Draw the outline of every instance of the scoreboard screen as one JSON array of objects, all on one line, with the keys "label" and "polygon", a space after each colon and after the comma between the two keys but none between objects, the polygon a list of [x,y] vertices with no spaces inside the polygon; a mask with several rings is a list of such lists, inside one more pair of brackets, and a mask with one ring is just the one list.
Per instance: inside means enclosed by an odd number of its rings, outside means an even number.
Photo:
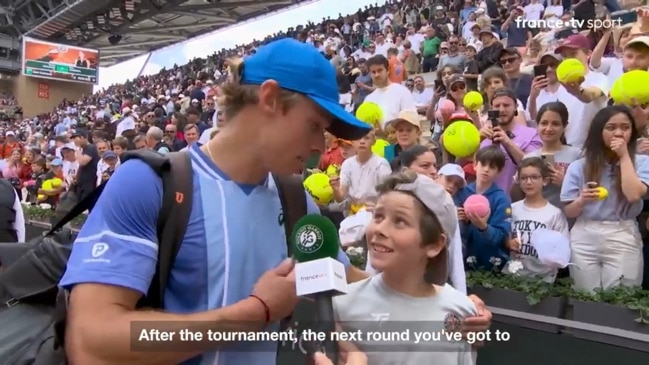
[{"label": "scoreboard screen", "polygon": [[95,50],[60,44],[52,43],[24,37],[23,42],[23,52],[22,73],[27,76],[57,80],[83,83],[96,84],[98,80],[98,71],[99,51]]}]

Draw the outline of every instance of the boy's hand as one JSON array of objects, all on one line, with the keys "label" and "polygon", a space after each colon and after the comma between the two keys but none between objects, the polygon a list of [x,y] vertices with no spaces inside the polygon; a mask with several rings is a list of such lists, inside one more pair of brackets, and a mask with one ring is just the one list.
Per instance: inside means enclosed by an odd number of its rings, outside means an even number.
[{"label": "boy's hand", "polygon": [[517,238],[510,238],[506,240],[506,245],[509,250],[515,252],[519,252],[520,250],[520,245],[521,247],[520,240]]},{"label": "boy's hand", "polygon": [[471,223],[481,230],[486,230],[488,226],[487,222],[490,215],[490,211],[485,217],[481,217],[474,212],[466,212],[467,217]]},{"label": "boy's hand", "polygon": [[460,207],[457,208],[457,213],[458,219],[459,221],[466,222],[467,220],[467,216],[465,213],[464,208]]}]

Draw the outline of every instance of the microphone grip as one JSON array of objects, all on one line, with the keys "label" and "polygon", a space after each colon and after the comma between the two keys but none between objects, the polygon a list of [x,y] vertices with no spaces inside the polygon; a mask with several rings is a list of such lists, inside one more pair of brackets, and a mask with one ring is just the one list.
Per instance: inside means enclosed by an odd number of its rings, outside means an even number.
[{"label": "microphone grip", "polygon": [[315,295],[317,332],[326,333],[327,336],[324,342],[319,347],[332,362],[334,364],[338,364],[339,353],[339,349],[337,341],[331,341],[331,333],[336,332],[336,328],[335,324],[332,297],[330,293],[320,293]]}]

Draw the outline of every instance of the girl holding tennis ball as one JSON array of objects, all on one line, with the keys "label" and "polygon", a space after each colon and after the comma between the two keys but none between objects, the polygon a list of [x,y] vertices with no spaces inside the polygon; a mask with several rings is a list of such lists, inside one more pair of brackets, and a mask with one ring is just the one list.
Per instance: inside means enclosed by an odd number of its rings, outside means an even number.
[{"label": "girl holding tennis ball", "polygon": [[577,289],[592,291],[597,288],[609,288],[621,285],[626,286],[640,286],[642,282],[643,263],[642,252],[642,241],[636,219],[641,212],[643,206],[642,197],[648,192],[649,178],[649,156],[635,154],[638,135],[631,111],[627,106],[618,106],[605,107],[593,119],[584,143],[584,157],[570,164],[565,175],[560,198],[565,205],[564,212],[568,218],[577,218],[570,236],[572,261],[576,266],[570,266],[570,274]]}]

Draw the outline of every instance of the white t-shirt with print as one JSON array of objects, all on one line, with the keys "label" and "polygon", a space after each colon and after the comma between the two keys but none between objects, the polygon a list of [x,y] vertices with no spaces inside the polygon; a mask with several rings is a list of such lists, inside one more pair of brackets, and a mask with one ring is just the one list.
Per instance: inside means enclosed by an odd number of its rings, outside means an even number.
[{"label": "white t-shirt with print", "polygon": [[74,181],[79,168],[79,163],[76,161],[73,162],[69,161],[63,161],[62,170],[63,170],[64,182],[66,186],[66,188],[69,188]]},{"label": "white t-shirt with print", "polygon": [[342,163],[340,173],[340,183],[347,188],[347,195],[353,201],[364,201],[368,199],[376,198],[378,194],[375,188],[377,184],[381,182],[384,177],[391,174],[391,168],[387,160],[377,155],[373,154],[371,158],[366,162],[361,164],[355,156],[348,158]]}]

